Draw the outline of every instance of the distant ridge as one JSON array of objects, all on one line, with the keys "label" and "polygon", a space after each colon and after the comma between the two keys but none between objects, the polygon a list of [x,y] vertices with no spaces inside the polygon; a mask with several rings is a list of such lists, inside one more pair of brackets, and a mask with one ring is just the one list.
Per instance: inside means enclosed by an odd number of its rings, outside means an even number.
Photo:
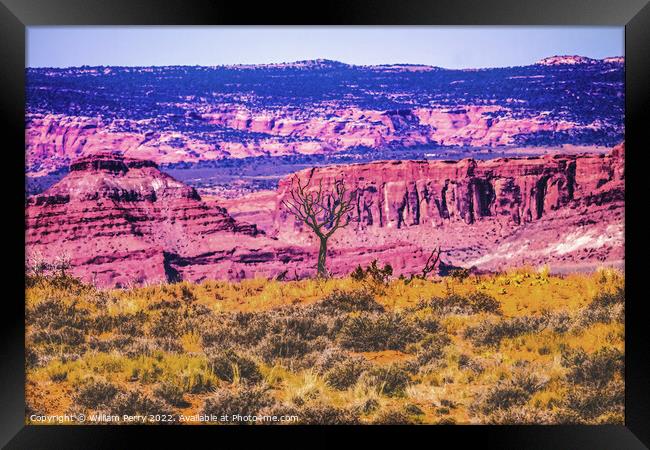
[{"label": "distant ridge", "polygon": [[[190,67],[210,69],[321,69],[363,69],[385,71],[442,71],[446,70],[465,71],[472,71],[488,69],[496,67],[482,68],[473,68],[453,69],[432,65],[412,63],[391,63],[366,65],[360,64],[350,64],[334,60],[318,58],[319,59],[304,60],[276,63],[244,64],[196,65],[170,65],[148,66],[101,66],[53,67],[28,67],[26,71],[61,70],[84,70],[91,73],[107,70],[121,69],[127,71],[147,70],[154,71],[164,69]],[[593,64],[603,63],[608,64],[624,64],[624,56],[616,56],[596,59],[578,55],[555,55],[543,58],[531,64],[526,64],[512,67],[522,67],[539,65],[548,66],[564,65]]]},{"label": "distant ridge", "polygon": [[624,57],[610,57],[600,60],[577,55],[557,55],[544,58],[534,63],[537,65],[544,65],[548,66],[563,65],[592,64],[603,63],[624,63]]}]

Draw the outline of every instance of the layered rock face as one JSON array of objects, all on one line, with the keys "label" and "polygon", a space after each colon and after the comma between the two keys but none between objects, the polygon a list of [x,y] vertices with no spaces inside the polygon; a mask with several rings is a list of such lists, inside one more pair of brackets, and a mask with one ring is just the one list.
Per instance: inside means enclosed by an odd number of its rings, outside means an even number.
[{"label": "layered rock face", "polygon": [[[492,269],[547,264],[555,271],[585,270],[604,265],[622,265],[624,257],[624,148],[622,144],[604,155],[550,156],[540,158],[445,161],[402,161],[326,167],[298,172],[296,176],[326,190],[341,178],[354,197],[355,205],[349,226],[336,232],[329,242],[328,267],[335,276],[346,275],[359,264],[364,265],[375,259],[392,265],[397,275],[419,272],[432,249],[441,246],[445,264]],[[102,153],[74,160],[67,176],[43,193],[29,198],[26,207],[26,238],[28,255],[51,261],[68,254],[74,275],[103,287],[184,280],[232,279],[285,276],[292,278],[314,275],[318,248],[313,236],[281,206],[291,186],[290,177],[283,179],[276,194],[257,195],[231,202],[241,217],[261,223],[264,231],[235,219],[222,207],[202,199],[194,189],[159,171],[155,162],[129,158],[111,153]]]},{"label": "layered rock face", "polygon": [[[255,226],[235,221],[224,208],[204,202],[194,189],[159,171],[156,164],[151,161],[133,159],[110,153],[101,153],[79,159],[72,163],[68,175],[41,195],[29,198],[26,210],[26,242],[28,255],[35,255],[49,262],[65,254],[70,258],[73,272],[84,279],[100,285],[123,285],[131,283],[158,282],[180,279],[201,279],[207,277],[236,278],[242,276],[242,266],[248,268],[251,262],[274,261],[284,251],[275,249]],[[266,245],[267,249],[261,253],[257,250]]]},{"label": "layered rock face", "polygon": [[558,147],[569,145],[609,147],[622,139],[624,128],[624,74],[622,58],[592,59],[576,56],[554,56],[529,66],[482,69],[453,70],[417,65],[360,66],[322,60],[283,64],[210,67],[130,67],[36,68],[27,70],[26,156],[28,176],[36,178],[61,171],[74,159],[106,148],[118,149],[127,157],[150,159],[158,163],[192,163],[230,158],[347,153],[350,149],[370,155],[399,148],[474,146],[487,147]]},{"label": "layered rock face", "polygon": [[[337,233],[338,247],[375,247],[386,245],[404,248],[404,254],[440,245],[449,251],[447,256],[458,264],[476,263],[480,265],[494,267],[498,263],[545,263],[568,266],[622,259],[623,248],[624,176],[624,146],[620,145],[606,155],[550,156],[540,158],[448,161],[400,161],[329,167],[302,171],[295,175],[314,186],[322,185],[325,190],[340,178],[354,194],[355,209],[348,228]],[[275,221],[280,237],[290,242],[308,242],[310,233],[283,208],[282,203],[291,188],[291,176],[280,181]],[[562,242],[569,233],[574,233],[574,237],[586,236],[574,250],[555,255],[550,245]],[[490,258],[490,254],[499,255],[500,244],[512,244],[513,251],[504,253],[504,258]],[[513,252],[522,250],[514,261],[495,261],[511,258]],[[530,247],[529,256],[522,249]]]}]

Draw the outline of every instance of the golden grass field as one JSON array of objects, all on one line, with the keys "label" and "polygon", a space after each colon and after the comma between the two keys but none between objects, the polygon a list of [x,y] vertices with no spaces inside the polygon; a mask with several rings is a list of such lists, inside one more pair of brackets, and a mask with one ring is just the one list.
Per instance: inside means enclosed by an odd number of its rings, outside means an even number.
[{"label": "golden grass field", "polygon": [[624,277],[620,271],[604,269],[591,274],[552,276],[547,271],[526,268],[506,273],[425,280],[377,279],[370,276],[339,279],[290,281],[248,280],[240,282],[209,281],[199,284],[183,283],[101,291],[64,275],[27,277],[26,368],[27,423],[44,423],[40,416],[102,413],[115,416],[147,416],[147,423],[252,422],[263,417],[284,417],[290,423],[432,424],[533,423],[623,423]]}]

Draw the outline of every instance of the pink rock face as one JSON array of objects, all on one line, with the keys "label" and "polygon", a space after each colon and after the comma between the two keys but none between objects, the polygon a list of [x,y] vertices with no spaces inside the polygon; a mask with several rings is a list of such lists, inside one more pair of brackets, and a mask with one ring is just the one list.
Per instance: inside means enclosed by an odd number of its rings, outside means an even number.
[{"label": "pink rock face", "polygon": [[[160,172],[154,162],[127,158],[106,152],[76,160],[70,167],[70,174],[42,194],[29,199],[26,211],[26,241],[28,254],[38,254],[48,262],[64,254],[70,257],[74,273],[87,281],[106,286],[131,283],[160,282],[178,278],[199,279],[206,276],[217,278],[241,277],[242,267],[238,267],[237,261],[254,261],[261,247],[268,247],[259,259],[273,260],[277,255],[272,242],[261,234],[254,225],[237,222],[230,217],[225,209],[202,201],[195,190]],[[209,269],[199,268],[210,262],[228,261]]]},{"label": "pink rock face", "polygon": [[[240,106],[232,105],[196,115],[210,125],[248,133],[264,133],[267,137],[251,140],[219,140],[218,145],[210,145],[178,132],[164,131],[146,134],[122,131],[123,121],[108,124],[94,118],[53,115],[33,115],[28,117],[26,128],[27,171],[32,176],[41,176],[66,166],[76,158],[100,152],[107,148],[116,149],[124,156],[151,160],[159,164],[221,159],[227,157],[239,158],[264,155],[320,154],[336,152],[359,146],[375,149],[384,149],[391,144],[406,147],[429,144],[449,146],[502,146],[513,145],[516,135],[546,131],[559,132],[577,127],[573,122],[548,121],[542,116],[525,119],[509,117],[491,117],[491,113],[507,111],[497,106],[468,106],[461,108],[416,108],[412,110],[384,111],[334,107],[316,111],[306,117],[299,113],[277,109],[265,111],[252,111]],[[137,122],[127,121],[136,128]]]},{"label": "pink rock face", "polygon": [[[329,167],[302,171],[296,175],[313,186],[330,186],[340,178],[353,193],[356,207],[351,216],[351,225],[336,234],[332,247],[341,249],[390,247],[394,250],[398,273],[414,270],[437,244],[446,250],[446,262],[465,266],[470,265],[493,269],[526,264],[548,264],[557,269],[587,267],[609,262],[620,264],[623,258],[624,192],[624,148],[622,144],[607,155],[552,156],[540,158],[448,161],[400,161]],[[275,220],[280,239],[300,245],[310,241],[311,235],[281,204],[287,197],[292,182],[289,176],[280,182]],[[343,258],[340,264],[348,268]]]},{"label": "pink rock face", "polygon": [[[297,172],[297,176],[327,188],[340,178],[353,193],[356,206],[349,226],[340,230],[329,240],[328,268],[335,275],[346,275],[359,264],[366,265],[374,259],[393,265],[396,275],[419,272],[432,249],[440,245],[445,264],[488,269],[501,269],[514,266],[547,264],[555,271],[589,270],[601,265],[623,265],[624,251],[624,145],[620,145],[605,155],[548,156],[543,158],[445,161],[399,161],[328,167]],[[289,278],[314,275],[318,249],[313,235],[281,207],[288,193],[290,178],[281,181],[277,193],[267,192],[228,202],[239,218],[258,222],[263,230],[233,218],[223,206],[201,199],[195,190],[159,171],[156,163],[104,152],[74,160],[68,175],[44,193],[28,199],[26,210],[26,239],[28,256],[39,255],[48,262],[67,254],[71,258],[72,272],[86,281],[105,286],[166,282],[175,280],[234,279],[285,275]]]}]

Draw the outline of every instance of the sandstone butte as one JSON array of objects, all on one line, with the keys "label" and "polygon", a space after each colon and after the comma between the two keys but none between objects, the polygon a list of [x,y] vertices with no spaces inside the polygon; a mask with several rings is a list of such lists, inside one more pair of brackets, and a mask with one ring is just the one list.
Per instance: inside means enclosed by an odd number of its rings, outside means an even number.
[{"label": "sandstone butte", "polygon": [[[355,190],[355,208],[350,225],[331,238],[328,266],[334,275],[346,275],[358,264],[366,264],[375,259],[393,266],[397,275],[419,272],[432,249],[440,245],[444,263],[493,271],[514,266],[548,264],[554,272],[588,270],[607,265],[624,265],[624,143],[606,153],[488,160],[434,161],[395,161],[326,167],[301,171],[294,175],[325,187],[342,178],[350,190]],[[27,253],[51,260],[65,254],[70,256],[73,274],[102,287],[184,280],[235,279],[254,277],[274,277],[286,271],[288,278],[314,275],[317,250],[312,235],[281,207],[290,185],[290,176],[280,181],[277,193],[270,195],[271,206],[259,213],[272,215],[263,228],[239,220],[216,202],[201,199],[196,191],[159,170],[155,162],[102,152],[74,160],[67,176],[41,194],[28,198],[26,208],[26,231]]]}]

